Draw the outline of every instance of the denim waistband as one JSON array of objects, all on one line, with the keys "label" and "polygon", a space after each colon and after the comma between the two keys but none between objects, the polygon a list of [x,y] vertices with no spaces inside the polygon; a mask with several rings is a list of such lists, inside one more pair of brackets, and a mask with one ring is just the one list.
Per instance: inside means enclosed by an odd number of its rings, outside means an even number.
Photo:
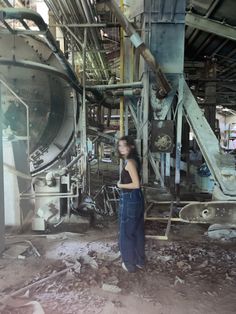
[{"label": "denim waistband", "polygon": [[128,195],[133,192],[137,191],[141,191],[141,188],[136,188],[138,189],[130,189],[128,192],[128,189],[121,190],[121,194],[124,195]]},{"label": "denim waistband", "polygon": [[143,200],[143,196],[141,188],[137,189],[132,189],[131,192],[121,192],[120,199],[124,201],[139,202],[142,200]]}]

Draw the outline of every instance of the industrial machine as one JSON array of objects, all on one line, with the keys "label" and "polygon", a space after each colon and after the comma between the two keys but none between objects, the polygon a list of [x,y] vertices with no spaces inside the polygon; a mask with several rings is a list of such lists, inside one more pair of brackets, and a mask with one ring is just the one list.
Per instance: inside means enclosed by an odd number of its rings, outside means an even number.
[{"label": "industrial machine", "polygon": [[[22,180],[29,180],[25,175],[32,176],[31,188],[25,189],[25,182],[19,182],[20,201],[34,200],[35,214],[33,218],[33,230],[46,230],[45,222],[57,225],[67,213],[70,218],[71,199],[78,199],[84,191],[84,156],[77,141],[79,131],[80,105],[82,89],[71,67],[58,46],[40,15],[33,11],[21,9],[16,10],[11,8],[0,11],[1,21],[7,27],[1,29],[1,59],[0,66],[1,100],[3,116],[3,127],[5,131],[5,138],[11,142],[13,147],[14,163],[18,177]],[[21,164],[26,164],[24,171],[20,170]]]}]

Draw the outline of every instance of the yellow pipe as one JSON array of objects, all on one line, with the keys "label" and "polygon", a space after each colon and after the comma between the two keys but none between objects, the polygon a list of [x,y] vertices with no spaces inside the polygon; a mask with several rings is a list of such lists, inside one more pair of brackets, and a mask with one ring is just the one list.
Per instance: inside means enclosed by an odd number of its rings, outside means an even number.
[{"label": "yellow pipe", "polygon": [[[124,83],[124,32],[122,26],[120,29],[120,83]],[[124,96],[121,96],[120,99],[120,137],[124,135]],[[120,0],[120,7],[122,11],[123,13],[124,11],[124,0]]]},{"label": "yellow pipe", "polygon": [[134,46],[132,45],[130,45],[130,54],[131,58],[130,67],[130,81],[133,82],[134,80]]}]

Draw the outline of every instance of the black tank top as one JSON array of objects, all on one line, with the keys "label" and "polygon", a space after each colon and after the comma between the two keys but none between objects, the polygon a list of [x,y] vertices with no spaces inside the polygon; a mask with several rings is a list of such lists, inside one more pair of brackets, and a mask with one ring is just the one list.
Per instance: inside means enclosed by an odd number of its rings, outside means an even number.
[{"label": "black tank top", "polygon": [[[132,180],[129,173],[125,168],[127,164],[127,159],[124,164],[124,166],[121,172],[121,178],[120,180],[121,184],[127,184],[132,183]],[[134,159],[136,163],[137,171],[140,179],[140,173],[139,173],[140,171],[138,162]],[[122,191],[127,192],[132,192],[133,189],[122,189]]]},{"label": "black tank top", "polygon": [[132,180],[128,171],[126,169],[125,171],[125,166],[127,165],[125,165],[122,170],[121,175],[121,184],[127,184],[132,183]]}]

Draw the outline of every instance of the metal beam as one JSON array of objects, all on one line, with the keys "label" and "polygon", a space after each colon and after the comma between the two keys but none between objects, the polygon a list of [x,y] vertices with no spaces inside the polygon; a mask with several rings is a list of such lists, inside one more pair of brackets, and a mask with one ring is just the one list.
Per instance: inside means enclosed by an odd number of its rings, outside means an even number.
[{"label": "metal beam", "polygon": [[236,28],[226,24],[223,24],[214,20],[209,19],[196,14],[191,13],[187,13],[186,16],[185,20],[185,24],[191,27],[202,30],[203,31],[215,34],[219,36],[233,40],[236,40]]},{"label": "metal beam", "polygon": [[[3,174],[4,176],[3,169],[3,152],[2,133],[2,123],[0,120],[0,253],[4,250],[5,244],[4,234],[5,232],[5,224],[4,211],[5,213],[4,204],[4,187]],[[2,86],[0,82],[0,115],[1,113],[2,108],[1,103],[1,92]]]},{"label": "metal beam", "polygon": [[235,197],[236,191],[236,177],[235,164],[234,157],[229,154],[226,155],[222,153],[218,140],[209,125],[207,121],[197,103],[191,91],[186,83],[184,83],[184,93],[183,104],[186,118],[194,133],[197,142],[212,175],[216,182],[220,187],[223,193],[227,195]]}]

